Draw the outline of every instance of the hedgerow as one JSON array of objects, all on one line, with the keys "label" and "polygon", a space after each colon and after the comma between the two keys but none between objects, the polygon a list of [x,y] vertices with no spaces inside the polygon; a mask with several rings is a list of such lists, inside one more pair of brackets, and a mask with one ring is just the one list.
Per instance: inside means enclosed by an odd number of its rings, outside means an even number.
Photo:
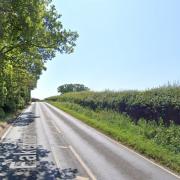
[{"label": "hedgerow", "polygon": [[141,117],[147,120],[156,120],[158,123],[161,118],[166,124],[170,124],[170,120],[177,124],[180,124],[180,86],[168,86],[166,87],[162,87],[148,90],[144,91],[129,91],[115,92],[111,91],[97,92],[87,91],[89,92],[82,92],[68,93],[58,96],[48,98],[49,100],[65,102],[69,102],[81,105],[81,106],[91,108],[89,109],[95,110],[99,109],[104,110],[111,110],[122,113],[126,114],[133,118],[136,123]]}]

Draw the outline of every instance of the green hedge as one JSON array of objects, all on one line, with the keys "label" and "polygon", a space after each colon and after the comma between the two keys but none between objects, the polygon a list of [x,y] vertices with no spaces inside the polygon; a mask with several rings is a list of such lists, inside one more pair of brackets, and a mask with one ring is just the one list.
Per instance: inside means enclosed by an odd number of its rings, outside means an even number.
[{"label": "green hedge", "polygon": [[115,92],[111,91],[99,92],[87,92],[67,93],[63,95],[51,97],[46,99],[55,101],[70,102],[78,104],[85,107],[88,107],[94,110],[99,109],[107,110],[111,110],[127,114],[131,117],[136,121],[140,119],[140,118],[144,118],[148,120],[155,120],[157,121],[162,118],[167,125],[171,121],[175,122],[176,124],[180,124],[180,87],[178,86],[173,87],[172,85],[168,87],[164,87],[143,91],[131,91]]}]

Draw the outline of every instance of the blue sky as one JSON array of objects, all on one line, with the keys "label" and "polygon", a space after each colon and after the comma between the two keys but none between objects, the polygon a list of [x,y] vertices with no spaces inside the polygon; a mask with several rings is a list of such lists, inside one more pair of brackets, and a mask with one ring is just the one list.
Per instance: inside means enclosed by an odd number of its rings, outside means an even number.
[{"label": "blue sky", "polygon": [[77,42],[77,46],[74,53],[70,55],[63,55],[59,54],[51,61],[46,64],[48,70],[43,72],[35,90],[31,93],[33,97],[44,98],[53,95],[57,95],[57,86],[67,83],[80,83],[84,84],[93,90],[100,90],[109,89],[113,90],[136,89],[145,89],[165,84],[169,81],[171,82],[180,80],[180,13],[179,9],[180,5],[180,0],[53,0],[57,10],[62,15],[61,19],[65,28],[77,31],[80,36]]}]

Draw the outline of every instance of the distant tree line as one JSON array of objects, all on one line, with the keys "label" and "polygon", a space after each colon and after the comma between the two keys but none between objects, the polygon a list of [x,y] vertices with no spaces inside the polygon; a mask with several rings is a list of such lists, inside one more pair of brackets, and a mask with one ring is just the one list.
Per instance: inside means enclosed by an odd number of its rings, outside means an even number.
[{"label": "distant tree line", "polygon": [[71,53],[73,52],[78,34],[69,30],[64,29],[60,19],[61,15],[57,13],[55,6],[51,4],[51,0],[1,0],[0,3],[0,117],[4,116],[4,112],[14,111],[18,108],[22,108],[30,99],[30,93],[32,89],[36,87],[36,84],[43,70],[45,70],[45,64],[47,61],[52,59],[57,51],[61,53]]},{"label": "distant tree line", "polygon": [[58,92],[62,94],[70,92],[74,92],[87,91],[89,90],[89,88],[82,84],[66,84],[59,86],[57,90],[58,90]]}]

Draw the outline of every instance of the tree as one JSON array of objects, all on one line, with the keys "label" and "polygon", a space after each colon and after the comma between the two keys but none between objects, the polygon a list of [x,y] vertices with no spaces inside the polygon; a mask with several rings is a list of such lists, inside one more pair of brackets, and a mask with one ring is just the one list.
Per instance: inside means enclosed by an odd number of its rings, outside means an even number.
[{"label": "tree", "polygon": [[7,110],[14,110],[21,107],[30,100],[30,91],[36,87],[36,83],[45,67],[45,63],[53,58],[57,52],[64,53],[72,53],[76,44],[74,43],[78,37],[77,32],[73,32],[69,30],[64,29],[60,20],[61,16],[57,12],[54,5],[51,4],[51,0],[1,0],[0,3],[0,69],[0,108]]},{"label": "tree", "polygon": [[74,92],[87,91],[90,89],[82,84],[65,84],[60,86],[59,85],[58,89],[57,89],[59,93],[63,94],[69,92]]}]

